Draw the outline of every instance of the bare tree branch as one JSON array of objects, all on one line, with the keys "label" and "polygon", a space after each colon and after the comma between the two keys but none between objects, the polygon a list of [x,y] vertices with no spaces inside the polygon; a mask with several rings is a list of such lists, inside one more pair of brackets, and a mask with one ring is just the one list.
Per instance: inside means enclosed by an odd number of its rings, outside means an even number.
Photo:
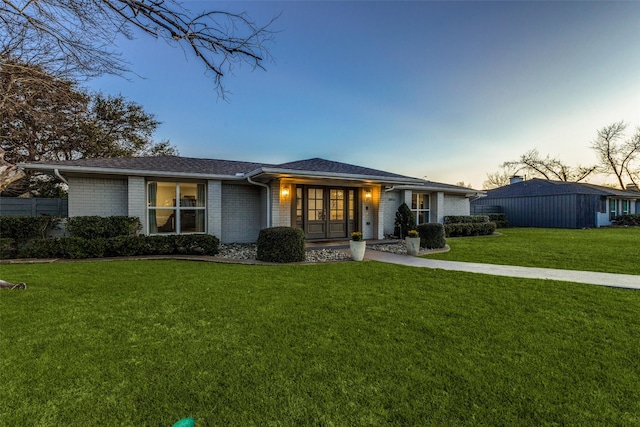
[{"label": "bare tree branch", "polygon": [[625,177],[633,184],[637,185],[639,180],[640,166],[636,162],[640,153],[640,127],[636,128],[636,132],[629,140],[621,141],[625,136],[627,125],[623,120],[604,127],[597,131],[597,138],[591,143],[591,148],[595,150],[599,161],[598,170],[602,173],[615,175],[619,185],[623,190],[625,187],[624,181]]},{"label": "bare tree branch", "polygon": [[504,186],[510,184],[510,178],[518,174],[519,170],[514,168],[511,166],[502,164],[501,170],[496,172],[487,174],[487,180],[484,181],[483,185],[483,189],[487,190]]},{"label": "bare tree branch", "polygon": [[225,92],[221,79],[233,70],[234,65],[246,63],[255,68],[264,69],[264,62],[271,58],[266,45],[273,40],[273,33],[269,28],[277,17],[263,25],[256,24],[243,13],[233,13],[222,11],[210,11],[194,14],[181,6],[177,1],[145,0],[0,0],[0,52],[15,60],[29,64],[38,64],[54,75],[71,79],[89,78],[105,74],[125,76],[129,71],[129,66],[118,51],[115,40],[118,33],[131,40],[134,35],[133,28],[176,45],[196,56],[212,76],[215,90],[224,98]]},{"label": "bare tree branch", "polygon": [[596,170],[596,166],[591,166],[585,167],[580,165],[573,167],[566,164],[557,158],[553,158],[548,155],[544,158],[541,157],[537,149],[532,149],[525,153],[517,161],[509,161],[502,164],[503,168],[511,168],[517,173],[523,172],[535,177],[536,176],[549,180],[554,180],[579,182],[585,179]]}]

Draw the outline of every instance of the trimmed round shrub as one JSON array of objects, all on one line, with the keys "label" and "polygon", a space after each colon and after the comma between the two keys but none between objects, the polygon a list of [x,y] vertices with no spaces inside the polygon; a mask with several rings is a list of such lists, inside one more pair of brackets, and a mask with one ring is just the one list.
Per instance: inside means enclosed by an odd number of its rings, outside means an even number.
[{"label": "trimmed round shrub", "polygon": [[261,230],[257,241],[257,259],[262,261],[284,263],[305,261],[306,257],[305,248],[305,237],[304,232],[300,229],[289,227],[274,227]]},{"label": "trimmed round shrub", "polygon": [[429,249],[433,249],[444,248],[446,243],[445,238],[445,233],[444,226],[439,223],[425,223],[417,225],[417,229],[420,237],[420,246]]}]

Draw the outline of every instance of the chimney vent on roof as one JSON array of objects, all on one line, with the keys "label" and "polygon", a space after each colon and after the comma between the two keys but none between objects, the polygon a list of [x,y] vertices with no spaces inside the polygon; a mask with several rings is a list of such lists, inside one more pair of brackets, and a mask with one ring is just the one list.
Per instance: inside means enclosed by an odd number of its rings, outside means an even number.
[{"label": "chimney vent on roof", "polygon": [[627,184],[626,186],[626,190],[634,191],[638,192],[640,191],[637,185],[635,184]]},{"label": "chimney vent on roof", "polygon": [[522,176],[514,175],[509,178],[509,184],[512,185],[524,181],[524,179]]}]

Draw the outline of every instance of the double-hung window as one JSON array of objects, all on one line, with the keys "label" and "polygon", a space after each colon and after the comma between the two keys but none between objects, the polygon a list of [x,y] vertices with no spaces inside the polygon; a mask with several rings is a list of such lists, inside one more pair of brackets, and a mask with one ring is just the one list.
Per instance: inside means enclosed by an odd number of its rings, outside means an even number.
[{"label": "double-hung window", "polygon": [[148,221],[150,234],[168,234],[205,233],[206,187],[204,183],[154,182],[148,182]]},{"label": "double-hung window", "polygon": [[414,215],[416,220],[416,224],[430,223],[430,199],[428,194],[414,193],[412,195],[411,210]]},{"label": "double-hung window", "polygon": [[617,216],[617,200],[612,198],[610,199],[609,200],[609,218],[610,220],[614,220]]},{"label": "double-hung window", "polygon": [[623,215],[628,215],[630,212],[630,204],[629,200],[622,200],[621,202],[622,206],[621,213]]}]

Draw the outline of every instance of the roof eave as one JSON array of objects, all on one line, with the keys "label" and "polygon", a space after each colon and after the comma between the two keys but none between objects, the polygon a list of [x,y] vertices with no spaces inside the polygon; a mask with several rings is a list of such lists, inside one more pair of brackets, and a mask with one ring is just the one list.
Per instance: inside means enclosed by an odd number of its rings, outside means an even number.
[{"label": "roof eave", "polygon": [[53,172],[57,169],[60,173],[71,174],[89,174],[112,175],[135,176],[158,176],[170,178],[188,178],[205,179],[228,180],[244,180],[246,175],[234,175],[212,174],[185,172],[170,171],[162,170],[162,171],[148,170],[112,168],[76,166],[68,166],[52,164],[25,163],[21,163],[17,165],[22,168],[44,172]]},{"label": "roof eave", "polygon": [[394,189],[401,190],[417,190],[435,192],[441,192],[449,194],[463,194],[468,197],[482,196],[486,196],[486,191],[480,190],[476,190],[462,187],[458,188],[446,188],[435,185],[419,185],[409,185],[395,186]]},{"label": "roof eave", "polygon": [[381,183],[396,184],[419,184],[425,181],[416,178],[390,177],[375,175],[363,175],[343,173],[326,172],[316,171],[298,170],[274,168],[260,168],[245,174],[253,178],[261,176],[259,175],[272,176],[280,178],[293,178],[300,177],[304,178],[331,179],[337,179],[351,181],[365,181]]}]

